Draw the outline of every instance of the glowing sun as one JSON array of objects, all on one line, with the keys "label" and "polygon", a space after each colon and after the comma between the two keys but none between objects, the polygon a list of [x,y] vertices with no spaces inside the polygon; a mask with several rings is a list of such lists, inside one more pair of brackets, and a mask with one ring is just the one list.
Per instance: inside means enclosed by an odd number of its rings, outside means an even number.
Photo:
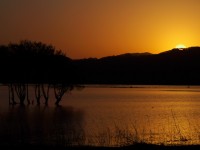
[{"label": "glowing sun", "polygon": [[187,48],[186,47],[186,46],[182,44],[178,44],[176,47],[176,48],[181,49]]}]

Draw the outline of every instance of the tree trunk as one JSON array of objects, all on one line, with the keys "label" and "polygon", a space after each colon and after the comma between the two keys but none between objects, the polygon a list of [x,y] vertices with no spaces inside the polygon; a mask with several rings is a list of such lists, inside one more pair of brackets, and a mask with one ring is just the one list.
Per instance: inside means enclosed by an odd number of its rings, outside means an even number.
[{"label": "tree trunk", "polygon": [[40,84],[36,84],[35,89],[35,96],[37,101],[37,105],[40,105],[41,92],[40,89]]}]

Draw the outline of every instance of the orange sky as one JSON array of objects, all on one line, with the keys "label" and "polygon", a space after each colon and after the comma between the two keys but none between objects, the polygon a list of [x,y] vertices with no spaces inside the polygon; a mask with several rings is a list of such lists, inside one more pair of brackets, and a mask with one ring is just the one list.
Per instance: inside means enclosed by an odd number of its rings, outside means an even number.
[{"label": "orange sky", "polygon": [[100,57],[125,53],[146,52],[157,53],[174,48],[179,44],[183,44],[187,46],[200,46],[200,0],[0,0],[0,44],[7,44],[10,42],[18,42],[25,39],[29,40],[40,41],[45,43],[54,45],[58,49],[62,49],[70,58]]}]

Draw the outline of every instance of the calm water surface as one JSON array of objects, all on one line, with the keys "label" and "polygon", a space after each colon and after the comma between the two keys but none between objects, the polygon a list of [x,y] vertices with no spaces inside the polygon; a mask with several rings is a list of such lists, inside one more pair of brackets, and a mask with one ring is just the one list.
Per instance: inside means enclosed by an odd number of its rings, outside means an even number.
[{"label": "calm water surface", "polygon": [[[0,112],[1,118],[1,134],[8,138],[13,134],[17,135],[22,138],[21,142],[25,142],[27,141],[22,139],[29,139],[32,143],[40,141],[53,143],[56,139],[58,143],[63,141],[62,140],[58,140],[60,136],[64,137],[64,140],[68,140],[69,144],[113,145],[119,145],[128,144],[134,141],[141,141],[150,143],[167,144],[193,144],[200,143],[200,87],[196,86],[130,86],[119,86],[88,86],[81,90],[75,90],[70,93],[66,94],[61,102],[62,107],[56,107],[53,105],[54,101],[53,90],[51,90],[51,97],[49,101],[50,103],[48,107],[42,105],[39,107],[34,104],[29,106],[21,107],[17,105],[13,107],[8,105],[8,96],[7,87],[1,86],[0,89],[1,108]],[[30,86],[30,99],[34,99],[33,93],[34,93]],[[15,131],[17,126],[19,131]]]}]

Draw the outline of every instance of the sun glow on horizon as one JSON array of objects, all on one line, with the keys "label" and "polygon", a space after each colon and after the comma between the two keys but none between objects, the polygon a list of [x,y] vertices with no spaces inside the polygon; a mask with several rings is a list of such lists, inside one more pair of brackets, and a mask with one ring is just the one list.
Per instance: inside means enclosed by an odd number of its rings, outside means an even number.
[{"label": "sun glow on horizon", "polygon": [[99,58],[126,53],[142,53],[147,52],[156,54],[173,49],[183,49],[198,45],[200,44],[199,40],[200,30],[200,0],[126,0],[61,0],[55,1],[51,0],[34,0],[30,1],[24,0],[20,0],[20,3],[15,0],[0,0],[0,16],[1,20],[0,29],[0,45],[6,45],[10,43],[17,43],[22,40],[36,41],[53,45],[57,49],[61,50],[69,57],[73,59],[92,58]]},{"label": "sun glow on horizon", "polygon": [[181,49],[187,48],[186,47],[186,46],[182,44],[178,44],[176,47],[176,48]]}]

